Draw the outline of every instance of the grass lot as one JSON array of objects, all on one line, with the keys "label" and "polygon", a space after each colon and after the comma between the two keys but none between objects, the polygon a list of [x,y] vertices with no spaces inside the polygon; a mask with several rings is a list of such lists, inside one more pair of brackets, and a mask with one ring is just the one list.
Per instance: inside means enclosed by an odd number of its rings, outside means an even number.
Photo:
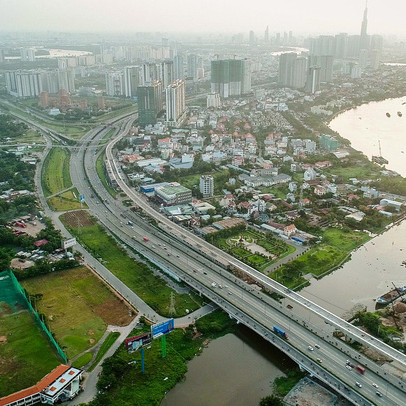
[{"label": "grass lot", "polygon": [[69,170],[70,153],[69,150],[62,148],[52,148],[45,160],[42,170],[42,185],[44,193],[46,197],[68,188],[72,186]]},{"label": "grass lot", "polygon": [[44,143],[44,139],[42,135],[35,130],[33,129],[29,129],[23,134],[15,138],[15,141],[21,142],[34,143]]},{"label": "grass lot", "polygon": [[[196,295],[178,294],[168,287],[164,280],[154,275],[147,265],[136,261],[128,256],[126,252],[120,247],[112,237],[108,235],[100,225],[91,222],[90,216],[85,212],[71,212],[60,217],[63,222],[80,241],[85,244],[94,257],[102,259],[105,266],[156,311],[163,316],[172,316],[169,312],[170,298],[171,293],[174,292],[175,298],[176,317],[178,317],[186,315],[186,309],[193,311],[200,307],[201,301],[200,297]],[[80,232],[77,226],[76,216],[89,219],[87,225],[80,227]]]},{"label": "grass lot", "polygon": [[80,203],[78,189],[74,188],[70,190],[53,197],[52,197],[47,200],[49,207],[54,211],[65,211],[78,209],[83,208],[88,208],[87,203]]},{"label": "grass lot", "polygon": [[[16,114],[25,118],[33,121],[45,127],[69,137],[76,138],[80,138],[87,132],[92,128],[89,126],[69,126],[69,124],[64,125],[62,121],[59,125],[59,123],[51,123],[28,113],[23,109],[4,104],[5,107],[10,114]],[[1,100],[0,104],[2,104]]]},{"label": "grass lot", "polygon": [[116,130],[114,129],[116,128],[111,128],[102,139],[100,143],[99,142],[99,146],[101,146],[107,143],[110,139]]},{"label": "grass lot", "polygon": [[43,294],[42,299],[37,301],[36,305],[39,313],[43,313],[46,317],[50,329],[69,358],[71,358],[93,346],[103,335],[108,324],[126,325],[133,319],[129,314],[129,310],[107,287],[104,283],[100,280],[86,267],[81,267],[59,272],[23,280],[22,285],[30,295]]},{"label": "grass lot", "polygon": [[88,371],[92,371],[96,366],[109,349],[114,343],[120,335],[120,333],[118,332],[111,332],[107,337],[100,347],[100,348],[92,364],[89,368]]},{"label": "grass lot", "polygon": [[137,107],[135,104],[134,106],[130,106],[125,108],[115,110],[97,117],[93,121],[100,122],[98,123],[103,122],[125,114],[131,113],[135,113],[137,111]]},{"label": "grass lot", "polygon": [[350,252],[370,239],[366,233],[354,231],[346,231],[334,228],[325,231],[323,235],[323,243],[317,246],[293,261],[292,261],[273,272],[270,276],[279,282],[290,288],[294,288],[306,282],[306,280],[301,276],[310,273],[317,277],[324,274],[341,263],[348,256]]},{"label": "grass lot", "polygon": [[108,192],[111,196],[116,197],[117,193],[110,185],[107,180],[104,161],[105,155],[104,153],[101,153],[97,159],[96,162],[96,169],[98,176],[100,179],[103,185]]},{"label": "grass lot", "polygon": [[22,311],[18,313],[3,315],[0,319],[0,336],[5,337],[7,342],[0,344],[0,397],[7,395],[35,384],[60,363],[60,362],[53,348],[34,320],[33,316],[27,311]]},{"label": "grass lot", "polygon": [[328,169],[327,172],[332,175],[336,175],[340,177],[344,182],[350,178],[365,179],[375,179],[380,176],[379,170],[369,167],[371,166],[352,166],[347,168],[333,167]]},{"label": "grass lot", "polygon": [[75,360],[72,364],[72,366],[78,368],[82,368],[90,362],[92,358],[92,354],[90,352],[86,352]]},{"label": "grass lot", "polygon": [[[223,170],[221,171],[216,171],[205,173],[205,175],[212,175],[214,179],[214,194],[216,195],[221,194],[223,189],[227,187],[226,183],[230,176],[229,170]],[[199,190],[200,174],[196,174],[192,175],[184,176],[179,182],[184,186],[192,190]]]},{"label": "grass lot", "polygon": [[[235,257],[252,266],[258,270],[262,271],[273,263],[295,251],[295,248],[278,239],[274,238],[267,239],[263,233],[248,230],[241,233],[238,233],[230,237],[214,240],[213,243],[220,248],[228,252]],[[234,240],[241,236],[249,243],[253,242],[263,248],[269,253],[278,256],[274,259],[261,256],[263,255],[254,254],[246,248],[242,244],[234,245],[231,240]]]}]

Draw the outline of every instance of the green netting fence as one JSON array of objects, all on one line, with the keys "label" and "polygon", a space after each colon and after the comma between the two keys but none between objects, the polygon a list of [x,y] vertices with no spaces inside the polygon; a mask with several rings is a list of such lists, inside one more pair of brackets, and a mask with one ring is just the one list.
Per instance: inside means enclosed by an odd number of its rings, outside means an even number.
[{"label": "green netting fence", "polygon": [[0,302],[6,302],[14,312],[22,309],[26,309],[32,313],[35,320],[56,350],[59,356],[60,356],[64,363],[67,363],[67,357],[56,341],[47,327],[29,301],[26,297],[25,292],[17,280],[12,271],[4,271],[0,273]]}]

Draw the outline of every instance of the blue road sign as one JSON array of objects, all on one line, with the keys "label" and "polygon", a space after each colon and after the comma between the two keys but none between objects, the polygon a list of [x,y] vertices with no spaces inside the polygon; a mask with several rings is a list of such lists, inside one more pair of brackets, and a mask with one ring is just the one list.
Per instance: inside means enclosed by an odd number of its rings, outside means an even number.
[{"label": "blue road sign", "polygon": [[167,334],[174,330],[174,320],[173,318],[164,322],[157,324],[151,326],[151,330],[152,336],[153,339],[157,338],[162,335]]},{"label": "blue road sign", "polygon": [[85,200],[85,195],[83,194],[81,195],[80,196],[80,201],[82,204]]}]

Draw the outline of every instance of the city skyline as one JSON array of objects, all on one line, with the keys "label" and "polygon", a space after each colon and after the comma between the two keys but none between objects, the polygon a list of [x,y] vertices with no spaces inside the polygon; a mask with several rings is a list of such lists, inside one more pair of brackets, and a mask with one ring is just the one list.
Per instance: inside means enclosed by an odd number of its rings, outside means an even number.
[{"label": "city skyline", "polygon": [[[293,30],[297,33],[306,34],[344,32],[359,33],[365,5],[365,0],[352,1],[346,0],[327,4],[320,0],[311,0],[304,2],[293,0],[283,3],[274,1],[256,0],[248,5],[239,1],[226,0],[219,3],[212,0],[206,1],[203,6],[199,3],[176,0],[169,3],[159,0],[143,3],[138,1],[118,0],[116,2],[89,0],[82,2],[75,0],[69,2],[41,0],[41,13],[38,13],[38,3],[31,0],[21,0],[17,2],[9,0],[1,0],[0,5],[0,24],[2,32],[13,31],[40,31],[121,32],[193,32],[197,33],[212,32],[232,33],[243,32],[247,35],[251,29],[261,40],[268,25],[270,34],[279,31]],[[386,2],[370,0],[368,6],[368,32],[378,34],[406,36],[406,29],[402,20],[403,13],[406,9],[406,4],[400,0],[390,0]],[[227,18],[230,10],[234,10],[233,18]],[[182,20],[181,25],[175,23]]]}]

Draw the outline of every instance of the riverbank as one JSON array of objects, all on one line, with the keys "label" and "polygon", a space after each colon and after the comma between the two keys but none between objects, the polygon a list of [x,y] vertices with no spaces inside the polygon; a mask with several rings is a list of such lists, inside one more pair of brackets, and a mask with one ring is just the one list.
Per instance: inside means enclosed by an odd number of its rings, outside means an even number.
[{"label": "riverbank", "polygon": [[[166,356],[162,357],[161,340],[154,340],[150,346],[144,350],[145,362],[145,374],[142,373],[140,352],[128,354],[122,345],[113,356],[105,360],[103,364],[103,370],[97,385],[99,392],[97,396],[89,405],[94,406],[100,406],[108,404],[135,404],[139,406],[146,406],[159,405],[165,394],[184,378],[187,370],[187,362],[203,351],[204,346],[209,340],[217,338],[229,333],[234,333],[236,328],[236,322],[229,318],[227,314],[218,310],[196,321],[195,327],[190,327],[183,329],[177,329],[173,332],[165,336],[166,340]],[[135,336],[151,330],[149,324],[143,323],[131,332],[130,336]]]}]

